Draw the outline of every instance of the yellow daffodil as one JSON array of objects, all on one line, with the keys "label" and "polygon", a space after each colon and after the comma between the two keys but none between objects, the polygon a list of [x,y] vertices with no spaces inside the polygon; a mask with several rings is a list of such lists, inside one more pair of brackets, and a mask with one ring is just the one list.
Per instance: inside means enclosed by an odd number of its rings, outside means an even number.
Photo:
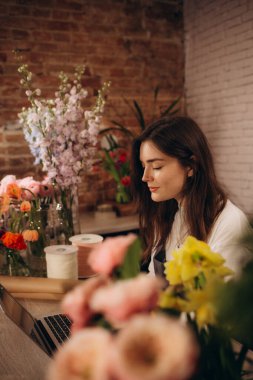
[{"label": "yellow daffodil", "polygon": [[176,310],[181,312],[188,311],[189,311],[188,301],[184,299],[173,294],[173,291],[169,288],[160,294],[159,302],[158,303],[161,308],[167,308]]},{"label": "yellow daffodil", "polygon": [[196,238],[189,236],[182,247],[171,254],[173,258],[170,262],[165,264],[165,272],[167,280],[169,281],[171,285],[184,284],[194,280],[198,275],[202,273],[206,274],[210,271],[219,274],[222,278],[233,273],[231,270],[223,266],[225,261],[221,255],[212,251],[210,247],[205,242],[197,240]]}]

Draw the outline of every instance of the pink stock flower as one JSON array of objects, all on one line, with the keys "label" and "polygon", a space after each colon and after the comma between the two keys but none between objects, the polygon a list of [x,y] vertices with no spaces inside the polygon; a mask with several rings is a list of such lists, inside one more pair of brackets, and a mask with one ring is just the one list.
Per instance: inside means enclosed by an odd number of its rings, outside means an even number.
[{"label": "pink stock flower", "polygon": [[93,271],[97,273],[108,275],[112,272],[114,268],[118,266],[122,263],[127,252],[129,246],[133,243],[137,236],[133,234],[129,234],[125,236],[119,236],[111,238],[106,238],[103,242],[93,249],[89,257],[88,262]]},{"label": "pink stock flower", "polygon": [[74,336],[71,340],[64,344],[56,354],[53,362],[51,362],[47,376],[47,380],[82,380],[86,379],[93,380],[109,380],[111,379],[108,374],[108,359],[107,354],[110,348],[112,338],[109,332],[101,328],[87,328]]},{"label": "pink stock flower", "polygon": [[71,329],[72,333],[74,333],[82,328],[88,324],[94,313],[90,308],[89,302],[92,295],[99,287],[103,286],[108,283],[108,279],[99,275],[98,277],[92,278],[86,281],[82,285],[78,286],[68,293],[63,300],[62,305],[62,309],[64,313],[68,315],[73,322]]},{"label": "pink stock flower", "polygon": [[160,315],[145,315],[133,317],[126,326],[119,332],[115,338],[115,342],[111,352],[110,362],[112,363],[110,369],[113,379],[122,380],[185,380],[190,379],[195,369],[199,350],[190,330],[178,321],[171,318]]},{"label": "pink stock flower", "polygon": [[135,278],[117,282],[113,284],[110,284],[106,287],[99,288],[92,296],[90,302],[90,306],[93,311],[97,313],[103,313],[107,320],[112,323],[118,323],[127,320],[134,314],[141,312],[143,313],[152,310],[157,304],[162,284],[161,279],[143,274],[141,274]]}]

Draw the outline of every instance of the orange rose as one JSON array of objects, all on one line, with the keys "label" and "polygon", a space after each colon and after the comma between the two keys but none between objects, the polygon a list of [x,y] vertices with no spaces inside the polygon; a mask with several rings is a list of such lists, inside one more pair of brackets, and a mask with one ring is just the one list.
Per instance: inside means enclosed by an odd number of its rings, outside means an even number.
[{"label": "orange rose", "polygon": [[24,230],[22,233],[23,237],[25,241],[37,241],[39,237],[38,231],[36,230]]},{"label": "orange rose", "polygon": [[18,233],[7,232],[2,236],[1,240],[4,245],[8,248],[12,249],[21,250],[26,249],[27,247],[24,241],[22,234]]},{"label": "orange rose", "polygon": [[18,199],[22,198],[21,197],[22,190],[17,184],[13,183],[14,184],[9,184],[7,187],[7,192],[6,190],[7,195],[11,198]]},{"label": "orange rose", "polygon": [[23,201],[20,206],[20,211],[23,212],[29,212],[31,209],[31,203],[28,201]]}]

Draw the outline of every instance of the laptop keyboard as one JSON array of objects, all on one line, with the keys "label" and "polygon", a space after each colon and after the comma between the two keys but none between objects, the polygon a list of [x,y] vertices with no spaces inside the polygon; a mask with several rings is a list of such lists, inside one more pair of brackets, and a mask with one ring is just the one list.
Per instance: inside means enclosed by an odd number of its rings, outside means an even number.
[{"label": "laptop keyboard", "polygon": [[70,319],[65,315],[61,314],[56,315],[48,316],[35,321],[34,326],[33,334],[35,334],[37,338],[37,342],[39,339],[40,346],[51,356],[56,349],[66,340],[70,338],[70,328],[72,323]]},{"label": "laptop keyboard", "polygon": [[47,324],[59,343],[63,343],[65,340],[69,338],[70,332],[71,322],[68,317],[62,314],[57,314],[59,315],[56,315],[44,317],[44,320]]}]

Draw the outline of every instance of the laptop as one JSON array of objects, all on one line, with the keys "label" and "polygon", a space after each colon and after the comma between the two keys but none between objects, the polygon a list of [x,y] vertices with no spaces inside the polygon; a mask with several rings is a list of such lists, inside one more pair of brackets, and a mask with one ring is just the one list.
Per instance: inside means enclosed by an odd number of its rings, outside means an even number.
[{"label": "laptop", "polygon": [[27,335],[49,356],[51,357],[61,344],[70,337],[70,329],[72,322],[66,315],[60,314],[48,316],[38,319],[34,318],[0,283],[0,305],[5,314]]}]

